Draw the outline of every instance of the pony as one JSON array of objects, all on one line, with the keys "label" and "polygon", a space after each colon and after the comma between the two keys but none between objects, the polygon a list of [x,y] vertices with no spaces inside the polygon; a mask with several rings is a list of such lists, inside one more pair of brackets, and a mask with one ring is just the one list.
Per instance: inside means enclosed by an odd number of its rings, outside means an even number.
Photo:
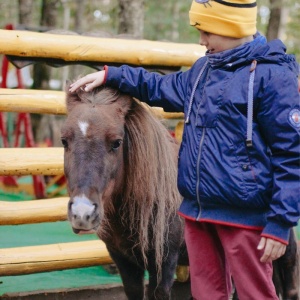
[{"label": "pony", "polygon": [[80,90],[70,94],[67,87],[66,97],[67,117],[62,128],[61,138],[64,149],[64,170],[70,199],[68,205],[68,218],[75,233],[86,233],[95,232],[104,243],[121,276],[127,299],[145,299],[144,274],[147,269],[149,276],[148,299],[169,299],[180,252],[184,254],[183,221],[176,212],[182,200],[177,188],[177,160],[179,146],[162,122],[156,118],[151,110],[131,97],[109,88],[99,88],[89,93]]},{"label": "pony", "polygon": [[[100,239],[104,241],[111,257],[117,266],[128,299],[145,299],[144,274],[147,269],[149,274],[148,299],[152,300],[156,299],[161,300],[170,299],[171,289],[177,264],[188,265],[188,258],[183,236],[183,220],[178,216],[177,211],[182,199],[177,189],[177,161],[179,145],[172,137],[162,122],[154,116],[149,107],[128,95],[107,87],[101,87],[89,92],[79,90],[70,94],[67,84],[66,91],[67,118],[62,129],[61,138],[64,149],[64,169],[70,199],[68,205],[68,218],[75,234],[96,232]],[[274,262],[274,273],[273,280],[278,294],[285,299],[299,300],[299,256],[295,234],[292,229],[288,247],[284,256]],[[236,290],[232,299],[239,299]]]}]

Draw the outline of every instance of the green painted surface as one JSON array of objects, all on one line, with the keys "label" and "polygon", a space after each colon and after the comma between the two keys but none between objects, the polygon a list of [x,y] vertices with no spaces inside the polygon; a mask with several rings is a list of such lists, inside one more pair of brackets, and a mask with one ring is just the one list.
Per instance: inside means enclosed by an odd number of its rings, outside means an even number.
[{"label": "green painted surface", "polygon": [[56,289],[77,288],[103,284],[120,283],[121,281],[119,275],[112,275],[106,272],[100,265],[99,267],[93,267],[59,271],[26,275],[18,276],[0,277],[0,296],[1,296],[7,293],[25,292]]},{"label": "green painted surface", "polygon": [[8,194],[4,191],[0,189],[0,197],[1,201],[20,201],[20,200],[24,201],[28,200],[32,200],[32,197],[24,193],[14,194],[13,193],[9,194]]},{"label": "green painted surface", "polygon": [[94,235],[78,235],[74,234],[68,221],[62,222],[44,223],[8,226],[0,226],[0,248],[5,248],[26,246],[43,245],[57,243],[91,240],[96,240],[98,236]]}]

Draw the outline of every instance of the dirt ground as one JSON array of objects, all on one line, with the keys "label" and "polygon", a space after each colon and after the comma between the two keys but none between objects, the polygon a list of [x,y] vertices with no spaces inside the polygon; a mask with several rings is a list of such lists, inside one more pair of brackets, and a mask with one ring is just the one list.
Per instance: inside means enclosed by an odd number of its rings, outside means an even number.
[{"label": "dirt ground", "polygon": [[[122,285],[118,284],[108,284],[110,285],[94,286],[85,288],[77,289],[63,289],[59,290],[39,291],[34,292],[30,293],[11,293],[0,296],[0,300],[127,300]],[[172,289],[172,300],[187,300],[191,298],[190,289],[190,285],[188,282],[186,283],[175,282]]]}]

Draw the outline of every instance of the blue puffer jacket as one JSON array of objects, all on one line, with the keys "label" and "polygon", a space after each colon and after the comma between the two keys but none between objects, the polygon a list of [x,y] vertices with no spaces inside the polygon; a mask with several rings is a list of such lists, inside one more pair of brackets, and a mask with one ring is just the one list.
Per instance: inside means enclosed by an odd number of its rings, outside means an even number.
[{"label": "blue puffer jacket", "polygon": [[[285,48],[281,41],[277,40],[267,43],[264,37],[257,35],[253,41],[234,49],[215,54],[209,54],[198,60],[187,72],[179,72],[164,76],[146,71],[142,68],[133,68],[126,66],[108,68],[106,84],[117,88],[153,106],[163,107],[165,111],[184,112],[186,121],[179,156],[178,188],[184,198],[179,213],[187,219],[223,224],[245,228],[262,230],[262,236],[269,237],[287,243],[289,235],[289,229],[297,224],[299,218],[300,186],[300,169],[299,165],[300,151],[300,104],[297,79],[298,67],[293,56],[285,54]],[[252,60],[258,62],[256,67]]]}]

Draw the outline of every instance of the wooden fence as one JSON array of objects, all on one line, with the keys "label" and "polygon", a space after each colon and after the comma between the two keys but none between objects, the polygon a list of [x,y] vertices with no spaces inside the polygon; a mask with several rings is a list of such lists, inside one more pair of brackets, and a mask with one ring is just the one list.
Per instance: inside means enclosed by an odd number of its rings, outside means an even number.
[{"label": "wooden fence", "polygon": [[[135,65],[158,66],[189,66],[204,53],[204,49],[197,44],[181,44],[158,42],[142,40],[126,40],[64,35],[6,30],[0,30],[0,54],[22,57],[34,57],[59,59],[65,61],[85,61],[109,63],[127,63]],[[84,267],[110,263],[111,259],[103,242],[97,239],[94,241],[24,247],[0,249],[0,276],[17,275]],[[63,148],[0,148],[0,176],[5,175],[63,175]],[[12,202],[0,201],[0,225],[11,225],[59,221],[66,220],[68,197],[45,199],[22,202]],[[65,114],[64,92],[21,89],[0,89],[0,112],[20,112],[46,114]],[[180,118],[181,114],[164,113],[161,109],[155,109],[156,113],[166,118]]]}]

